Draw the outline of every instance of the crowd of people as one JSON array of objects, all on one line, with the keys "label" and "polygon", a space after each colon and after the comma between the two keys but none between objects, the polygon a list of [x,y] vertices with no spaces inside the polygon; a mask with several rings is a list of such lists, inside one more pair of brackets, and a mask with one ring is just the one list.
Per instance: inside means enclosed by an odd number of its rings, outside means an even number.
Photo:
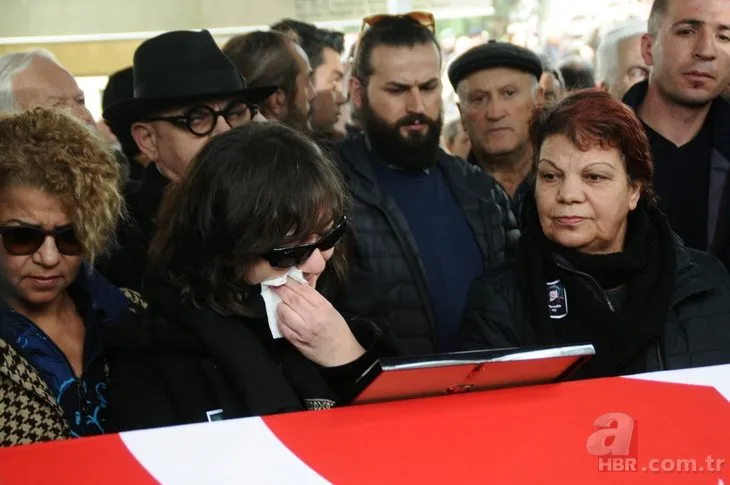
[{"label": "crowd of people", "polygon": [[[596,67],[569,58],[555,66],[545,57],[517,45],[492,41],[475,46],[445,66],[432,15],[424,12],[367,17],[353,52],[345,54],[342,34],[290,19],[231,39],[221,49],[208,31],[172,31],[144,41],[135,52],[133,66],[112,75],[104,95],[104,123],[95,125],[74,78],[45,50],[0,55],[0,417],[0,445],[12,445],[130,430],[347,405],[359,392],[358,379],[379,357],[431,355],[466,350],[593,343],[597,354],[571,378],[582,379],[730,363],[730,148],[730,106],[722,97],[730,83],[730,4],[723,0],[655,0],[647,23],[630,22],[607,32],[598,48]],[[444,125],[443,82],[457,95],[460,120]]]}]

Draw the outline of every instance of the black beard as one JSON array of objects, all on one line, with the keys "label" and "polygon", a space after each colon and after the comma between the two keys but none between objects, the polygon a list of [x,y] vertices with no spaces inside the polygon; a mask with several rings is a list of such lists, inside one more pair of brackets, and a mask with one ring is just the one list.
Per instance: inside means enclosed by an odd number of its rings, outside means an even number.
[{"label": "black beard", "polygon": [[[363,123],[364,129],[372,148],[382,156],[388,163],[410,171],[417,171],[429,168],[435,165],[439,151],[440,135],[443,122],[441,112],[436,120],[420,114],[410,114],[398,120],[394,126],[389,124],[374,111],[370,105],[368,99],[364,99],[363,106],[359,113]],[[399,131],[401,127],[413,124],[416,122],[422,123],[428,127],[425,134],[415,133],[407,137],[402,136]]]}]

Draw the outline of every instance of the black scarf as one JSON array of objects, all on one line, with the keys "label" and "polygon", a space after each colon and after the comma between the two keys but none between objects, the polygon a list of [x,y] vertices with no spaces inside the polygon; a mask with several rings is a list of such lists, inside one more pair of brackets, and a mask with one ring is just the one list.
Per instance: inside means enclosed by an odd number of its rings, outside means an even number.
[{"label": "black scarf", "polygon": [[[601,255],[588,255],[559,246],[546,238],[541,229],[534,197],[528,197],[525,201],[522,237],[520,243],[518,264],[521,283],[528,289],[530,312],[540,343],[548,345],[592,342],[596,349],[596,356],[578,371],[576,378],[613,376],[647,371],[646,351],[663,335],[665,318],[671,302],[676,264],[675,241],[665,217],[659,210],[642,203],[629,214],[624,252]],[[604,290],[620,288],[627,294],[622,307],[612,309]],[[550,289],[557,289],[558,299],[551,318],[548,284],[554,282]]]},{"label": "black scarf", "polygon": [[234,415],[227,414],[226,418],[254,415],[264,415],[308,409],[326,401],[337,402],[337,397],[320,372],[316,364],[305,358],[294,346],[284,339],[273,340],[268,326],[262,301],[260,301],[262,318],[248,318],[220,315],[207,308],[198,308],[187,298],[182,298],[178,287],[154,278],[146,289],[145,295],[149,300],[151,310],[192,333],[201,347],[199,351],[203,354],[211,357],[217,369],[234,392],[229,402]]}]

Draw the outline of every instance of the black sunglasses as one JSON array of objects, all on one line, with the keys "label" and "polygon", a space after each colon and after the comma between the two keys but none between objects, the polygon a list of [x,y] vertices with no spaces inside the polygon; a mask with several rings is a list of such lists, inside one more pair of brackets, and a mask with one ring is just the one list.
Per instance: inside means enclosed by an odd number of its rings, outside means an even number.
[{"label": "black sunglasses", "polygon": [[26,226],[8,226],[0,228],[4,247],[10,254],[18,256],[26,256],[35,253],[44,243],[47,237],[53,237],[57,248],[61,254],[74,256],[81,255],[83,251],[83,246],[77,237],[73,227],[68,226],[49,231],[44,230],[36,227]]},{"label": "black sunglasses", "polygon": [[268,261],[271,266],[277,268],[289,268],[303,263],[310,258],[315,250],[326,251],[333,248],[341,239],[345,232],[347,225],[347,221],[345,217],[341,222],[320,240],[314,243],[285,248],[277,248],[263,254],[260,256]]},{"label": "black sunglasses", "polygon": [[191,133],[197,136],[202,137],[206,136],[213,132],[217,123],[219,117],[223,117],[230,127],[234,128],[252,120],[258,112],[258,106],[241,101],[234,101],[223,109],[217,111],[210,107],[205,105],[200,105],[189,108],[182,115],[151,117],[145,119],[144,121],[165,121],[187,130]]}]

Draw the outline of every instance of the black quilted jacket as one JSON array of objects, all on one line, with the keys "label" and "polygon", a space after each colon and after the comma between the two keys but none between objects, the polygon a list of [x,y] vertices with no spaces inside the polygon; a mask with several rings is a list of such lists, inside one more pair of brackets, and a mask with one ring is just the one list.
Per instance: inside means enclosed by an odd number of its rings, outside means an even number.
[{"label": "black quilted jacket", "polygon": [[[424,269],[418,254],[417,246],[405,218],[394,200],[380,190],[374,173],[369,149],[363,135],[351,135],[339,146],[338,155],[340,164],[353,196],[353,208],[350,219],[351,227],[354,233],[354,259],[356,265],[373,279],[374,284],[368,292],[352,292],[355,298],[374,299],[392,327],[388,333],[395,335],[402,351],[406,355],[435,353],[435,322]],[[478,242],[486,269],[501,264],[514,247],[519,234],[508,197],[493,178],[465,161],[440,151],[438,163]]]},{"label": "black quilted jacket", "polygon": [[[714,257],[705,253],[687,249],[677,240],[676,250],[677,266],[674,289],[669,310],[666,315],[664,335],[660,342],[647,351],[644,361],[647,365],[638,372],[677,369],[730,363],[730,279],[723,265]],[[515,264],[509,263],[476,280],[472,286],[461,331],[462,342],[465,349],[516,347],[526,347],[540,345],[530,320],[524,300],[525,292],[518,282]]]}]

